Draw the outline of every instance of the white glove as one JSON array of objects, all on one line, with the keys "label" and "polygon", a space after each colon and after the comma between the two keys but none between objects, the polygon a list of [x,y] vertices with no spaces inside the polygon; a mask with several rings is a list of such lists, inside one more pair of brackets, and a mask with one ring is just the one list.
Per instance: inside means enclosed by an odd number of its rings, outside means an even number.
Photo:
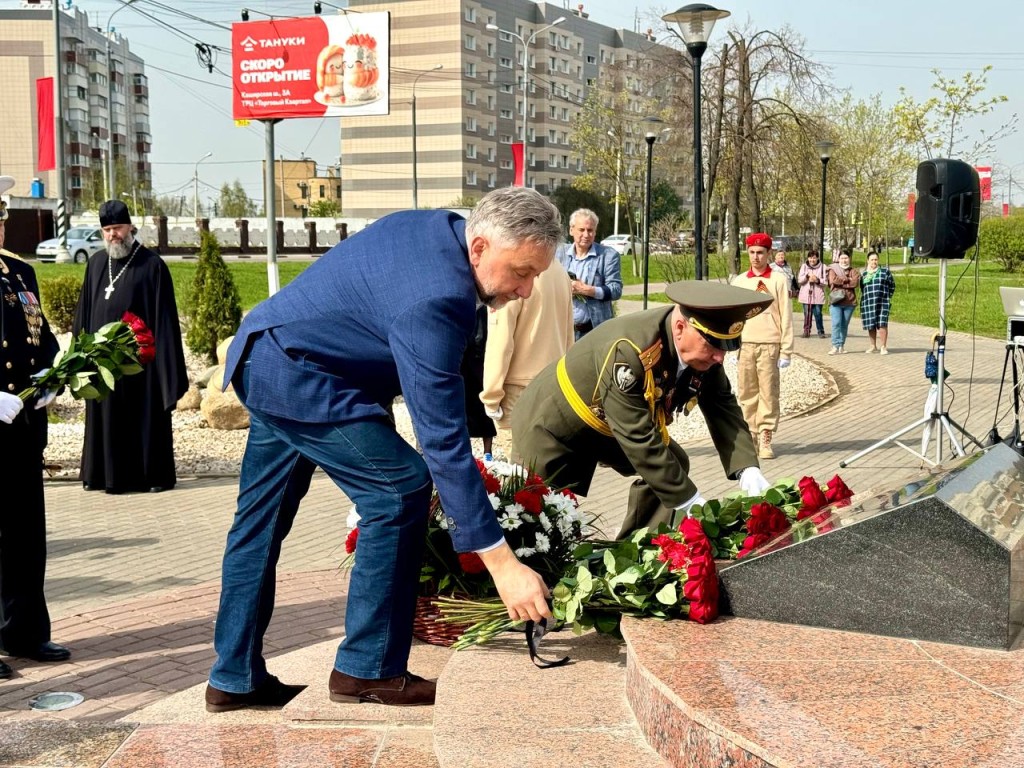
[{"label": "white glove", "polygon": [[33,408],[37,410],[45,408],[53,402],[57,396],[57,392],[53,390],[44,390],[40,395],[37,402]]},{"label": "white glove", "polygon": [[0,422],[11,424],[15,418],[23,408],[24,404],[22,400],[17,396],[8,393],[0,392]]},{"label": "white glove", "polygon": [[695,505],[703,505],[706,501],[698,491],[693,497],[675,508],[677,510],[683,511],[687,517],[692,517],[691,510]]},{"label": "white glove", "polygon": [[740,471],[738,478],[740,489],[748,496],[760,496],[771,486],[758,467],[748,467]]},{"label": "white glove", "polygon": [[502,419],[504,414],[502,409],[500,405],[493,410],[485,406],[485,414],[493,420],[497,421]]},{"label": "white glove", "polygon": [[788,368],[792,362],[788,359],[779,358],[778,363],[778,368],[781,370]]}]

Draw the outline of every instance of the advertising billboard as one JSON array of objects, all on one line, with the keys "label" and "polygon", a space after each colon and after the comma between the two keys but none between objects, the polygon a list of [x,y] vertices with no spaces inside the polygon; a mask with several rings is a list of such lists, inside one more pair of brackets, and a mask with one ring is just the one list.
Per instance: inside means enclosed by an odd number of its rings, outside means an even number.
[{"label": "advertising billboard", "polygon": [[236,23],[232,25],[233,116],[236,120],[365,115],[385,115],[389,113],[389,12],[372,12]]}]

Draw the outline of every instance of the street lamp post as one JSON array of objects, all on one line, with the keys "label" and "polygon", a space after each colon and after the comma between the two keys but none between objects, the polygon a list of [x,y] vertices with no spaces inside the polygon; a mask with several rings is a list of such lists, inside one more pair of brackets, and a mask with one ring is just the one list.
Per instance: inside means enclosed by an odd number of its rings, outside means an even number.
[{"label": "street lamp post", "polygon": [[55,138],[54,145],[54,169],[56,178],[57,194],[55,215],[57,243],[55,258],[56,263],[72,263],[72,256],[67,246],[66,180],[65,157],[65,141],[63,85],[63,74],[64,66],[60,25],[60,10],[58,2],[52,2],[54,41],[54,103]]},{"label": "street lamp post", "polygon": [[518,39],[523,46],[523,81],[522,126],[523,161],[523,185],[528,187],[526,175],[528,137],[527,128],[529,75],[528,71],[530,47],[538,35],[566,21],[566,17],[561,16],[549,24],[533,32],[529,37],[525,38],[517,33],[502,29],[493,24],[487,24],[486,29],[502,33]]},{"label": "street lamp post", "polygon": [[614,220],[614,235],[619,235],[620,191],[621,167],[621,161],[622,157],[621,150],[621,144],[617,135],[614,130],[608,130],[608,136],[616,140],[616,160],[615,183]]},{"label": "street lamp post", "polygon": [[194,174],[194,218],[198,221],[199,217],[198,210],[198,167],[201,162],[213,155],[212,151],[208,152],[195,163]]},{"label": "street lamp post", "polygon": [[114,191],[117,187],[116,180],[116,169],[114,147],[114,75],[111,38],[113,33],[112,24],[113,19],[116,14],[137,0],[125,0],[109,15],[106,30],[106,54],[108,78],[108,199],[114,199],[116,196]]},{"label": "street lamp post", "polygon": [[[653,147],[660,134],[652,129],[647,131],[645,138],[647,145],[645,192],[643,263],[643,309],[647,309],[648,300],[650,241],[650,229],[652,186],[652,171]],[[662,119],[655,117],[647,117],[644,121],[651,124],[663,123]]]},{"label": "street lamp post", "polygon": [[821,197],[821,202],[819,228],[819,246],[822,263],[825,261],[825,254],[824,241],[825,231],[827,167],[834,145],[833,141],[823,140],[815,144],[818,151],[822,164]]},{"label": "street lamp post", "polygon": [[443,64],[438,64],[431,69],[419,73],[413,80],[412,89],[411,117],[412,125],[412,147],[413,195],[413,208],[418,210],[418,178],[417,155],[417,118],[416,85],[418,81],[421,77],[429,72],[437,71],[443,68]]},{"label": "street lamp post", "polygon": [[701,58],[707,47],[707,43],[716,21],[730,15],[728,11],[720,10],[709,5],[697,3],[688,5],[662,17],[664,21],[677,23],[682,37],[693,62],[693,115],[694,199],[695,268],[696,280],[704,279],[705,264],[704,259],[703,219],[702,201],[703,183],[701,122]]}]

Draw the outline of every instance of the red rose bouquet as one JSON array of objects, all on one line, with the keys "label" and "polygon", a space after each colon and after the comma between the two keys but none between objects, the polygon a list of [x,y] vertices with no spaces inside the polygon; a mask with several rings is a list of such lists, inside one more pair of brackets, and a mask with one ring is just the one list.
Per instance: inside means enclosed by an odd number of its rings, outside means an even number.
[{"label": "red rose bouquet", "polygon": [[116,382],[121,377],[138,373],[155,358],[155,339],[142,319],[130,312],[125,312],[121,320],[104,325],[94,333],[83,331],[72,341],[68,349],[58,353],[51,368],[33,377],[35,383],[18,394],[24,401],[44,391],[55,392],[66,386],[76,399],[103,399],[115,388]]},{"label": "red rose bouquet", "polygon": [[788,479],[781,480],[759,497],[748,497],[735,493],[722,500],[712,500],[692,510],[693,517],[700,521],[709,538],[714,556],[720,559],[736,559],[745,557],[768,544],[779,547],[832,530],[831,511],[836,507],[848,504],[853,492],[837,474],[825,486],[821,485],[811,477],[804,477],[798,482]]},{"label": "red rose bouquet", "polygon": [[[572,563],[574,550],[592,531],[589,519],[579,511],[579,501],[570,491],[553,488],[535,474],[518,465],[500,461],[484,463],[478,459],[476,463],[499,524],[510,547],[521,561],[540,574],[550,586],[557,583],[567,566]],[[457,553],[452,545],[446,516],[436,490],[430,508],[427,533],[427,547],[420,573],[420,593],[425,596],[442,595],[476,599],[497,597],[496,588],[480,557],[474,553]],[[358,530],[356,517],[345,546],[348,553],[357,555]]]}]

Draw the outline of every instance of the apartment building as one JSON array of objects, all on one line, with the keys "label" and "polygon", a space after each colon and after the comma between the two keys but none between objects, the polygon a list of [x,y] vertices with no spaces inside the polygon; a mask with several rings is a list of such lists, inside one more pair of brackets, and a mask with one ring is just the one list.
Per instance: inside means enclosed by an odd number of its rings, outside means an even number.
[{"label": "apartment building", "polygon": [[[283,158],[274,161],[275,210],[278,217],[283,218],[309,216],[311,206],[322,201],[334,204],[336,210],[343,211],[341,179],[337,167],[319,168],[314,160],[306,158],[291,160]],[[266,180],[266,160],[263,164],[263,175]]]},{"label": "apartment building", "polygon": [[[373,217],[413,205],[413,179],[419,207],[447,207],[480,197],[491,189],[512,184],[514,172],[512,145],[523,141],[523,99],[524,55],[529,84],[526,114],[525,183],[547,194],[567,184],[586,169],[572,144],[573,120],[599,79],[613,78],[626,89],[675,88],[682,86],[636,66],[653,55],[680,55],[654,41],[654,36],[605,26],[591,20],[583,5],[564,3],[536,3],[529,0],[349,0],[352,12],[383,11],[391,12],[391,110],[388,116],[341,118],[341,153],[346,215]],[[645,151],[642,130],[638,139],[626,141],[627,162]],[[358,13],[349,13],[349,22],[358,27]]]},{"label": "apartment building", "polygon": [[[147,194],[152,181],[148,83],[143,60],[131,52],[127,40],[119,34],[90,26],[89,16],[76,7],[62,13],[60,22],[63,93],[65,182],[69,209],[73,212],[92,207],[106,196],[109,152],[113,152],[117,194]],[[38,79],[55,76],[53,17],[49,3],[24,0],[22,9],[0,10],[0,82],[4,83],[3,140],[0,150],[0,174],[12,175],[18,182],[11,194],[29,197],[32,178],[42,179],[48,197],[57,195],[56,171],[38,171],[38,119],[36,85]]]}]

